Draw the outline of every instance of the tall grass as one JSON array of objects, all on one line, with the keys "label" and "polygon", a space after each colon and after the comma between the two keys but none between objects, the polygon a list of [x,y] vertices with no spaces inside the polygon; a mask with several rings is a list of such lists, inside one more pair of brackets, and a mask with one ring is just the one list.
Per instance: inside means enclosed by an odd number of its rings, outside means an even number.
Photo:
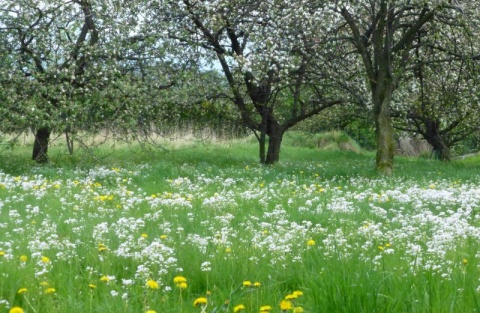
[{"label": "tall grass", "polygon": [[[478,160],[458,161],[445,164],[423,159],[397,158],[395,173],[390,177],[379,177],[373,169],[374,155],[370,153],[332,150],[327,151],[288,145],[283,146],[281,162],[274,166],[259,166],[256,145],[246,140],[213,145],[185,145],[164,150],[141,150],[136,147],[98,150],[92,154],[66,155],[59,146],[51,149],[51,163],[41,168],[28,161],[29,151],[19,148],[9,152],[0,165],[0,311],[20,306],[26,312],[187,312],[259,312],[262,306],[272,306],[272,312],[452,312],[472,312],[479,309],[479,201]],[[186,277],[186,285],[175,284],[174,277]]]}]

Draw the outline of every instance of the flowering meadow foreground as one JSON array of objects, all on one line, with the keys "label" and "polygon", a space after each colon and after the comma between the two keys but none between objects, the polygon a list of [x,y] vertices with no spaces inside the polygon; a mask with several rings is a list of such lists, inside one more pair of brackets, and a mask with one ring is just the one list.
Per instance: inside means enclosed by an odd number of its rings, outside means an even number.
[{"label": "flowering meadow foreground", "polygon": [[[479,310],[480,288],[479,250],[480,230],[480,179],[474,172],[469,179],[448,178],[426,179],[398,175],[386,178],[353,174],[326,175],[326,170],[335,160],[323,161],[319,155],[318,160],[294,162],[287,159],[274,167],[266,167],[256,164],[255,160],[233,162],[208,160],[177,163],[165,159],[160,163],[155,162],[88,166],[70,168],[32,167],[19,176],[0,171],[0,312],[265,312],[473,312]],[[350,169],[367,158],[342,164]]]}]

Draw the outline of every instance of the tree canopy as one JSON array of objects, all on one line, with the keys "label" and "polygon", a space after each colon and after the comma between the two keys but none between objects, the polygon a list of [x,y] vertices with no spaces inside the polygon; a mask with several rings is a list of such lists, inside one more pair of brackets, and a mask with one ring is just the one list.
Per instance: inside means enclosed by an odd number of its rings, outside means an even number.
[{"label": "tree canopy", "polygon": [[445,159],[449,158],[449,147],[476,131],[478,94],[473,87],[478,83],[478,14],[476,1],[416,1],[412,0],[336,1],[277,0],[259,1],[237,0],[128,1],[50,0],[0,0],[0,95],[1,129],[6,132],[32,129],[36,137],[32,158],[40,162],[47,160],[47,150],[52,133],[73,134],[80,130],[96,131],[113,125],[122,130],[152,132],[168,122],[174,123],[183,117],[190,119],[235,120],[255,134],[258,140],[260,161],[268,164],[278,162],[283,134],[294,125],[337,105],[335,112],[350,120],[352,104],[372,113],[377,149],[376,166],[379,171],[391,174],[395,149],[395,129],[421,134]]}]

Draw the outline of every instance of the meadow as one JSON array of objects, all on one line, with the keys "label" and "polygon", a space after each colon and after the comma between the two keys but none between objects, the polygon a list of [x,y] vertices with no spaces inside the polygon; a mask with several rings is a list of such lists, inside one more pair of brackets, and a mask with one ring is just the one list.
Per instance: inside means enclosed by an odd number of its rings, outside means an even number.
[{"label": "meadow", "polygon": [[124,147],[116,150],[100,149],[93,155],[79,152],[71,156],[52,148],[50,165],[37,166],[29,161],[30,151],[19,148],[1,153],[0,170],[0,312],[29,313],[65,312],[289,312],[478,312],[480,308],[480,175],[480,160],[474,158],[445,164],[433,160],[416,158],[396,158],[395,173],[389,177],[378,176],[374,171],[374,155],[366,152],[333,151],[283,146],[280,164],[273,166],[258,165],[257,146],[249,142],[225,144],[198,144],[157,151]]}]

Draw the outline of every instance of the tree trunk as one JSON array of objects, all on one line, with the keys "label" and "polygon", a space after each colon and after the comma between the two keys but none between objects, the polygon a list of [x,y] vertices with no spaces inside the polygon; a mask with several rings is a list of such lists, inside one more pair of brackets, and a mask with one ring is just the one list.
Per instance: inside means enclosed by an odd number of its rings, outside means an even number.
[{"label": "tree trunk", "polygon": [[437,146],[433,146],[433,150],[432,153],[434,158],[439,160],[447,162],[450,161],[451,157],[450,149],[445,145],[443,143]]},{"label": "tree trunk", "polygon": [[447,145],[444,141],[440,133],[439,128],[439,121],[427,119],[425,124],[426,128],[426,132],[425,139],[433,148],[432,154],[434,158],[443,161],[450,161],[451,156],[449,147]]},{"label": "tree trunk", "polygon": [[74,149],[74,143],[73,139],[69,136],[69,132],[67,130],[65,133],[66,138],[66,142],[68,150],[70,155],[73,155]]},{"label": "tree trunk", "polygon": [[262,116],[262,121],[260,127],[259,145],[259,149],[260,163],[265,165],[266,161],[266,148],[265,150],[266,144],[266,135],[268,128],[268,110],[264,110],[260,112]]},{"label": "tree trunk", "polygon": [[32,159],[36,161],[38,163],[44,163],[48,162],[48,151],[49,139],[51,131],[50,129],[46,127],[42,127],[37,130],[35,134],[35,139],[33,149]]},{"label": "tree trunk", "polygon": [[265,164],[266,160],[265,148],[266,146],[266,136],[265,132],[264,133],[263,130],[257,138],[259,142],[259,154],[260,162],[261,164]]},{"label": "tree trunk", "polygon": [[377,145],[376,162],[376,169],[383,174],[390,175],[393,170],[393,163],[395,151],[394,130],[392,124],[390,113],[390,107],[393,90],[393,86],[387,86],[382,86],[385,90],[380,91],[381,97],[374,97],[374,115],[376,130],[376,141]]},{"label": "tree trunk", "polygon": [[273,164],[279,161],[281,143],[282,141],[284,132],[278,127],[274,127],[269,135],[269,139],[268,148],[265,164]]}]

